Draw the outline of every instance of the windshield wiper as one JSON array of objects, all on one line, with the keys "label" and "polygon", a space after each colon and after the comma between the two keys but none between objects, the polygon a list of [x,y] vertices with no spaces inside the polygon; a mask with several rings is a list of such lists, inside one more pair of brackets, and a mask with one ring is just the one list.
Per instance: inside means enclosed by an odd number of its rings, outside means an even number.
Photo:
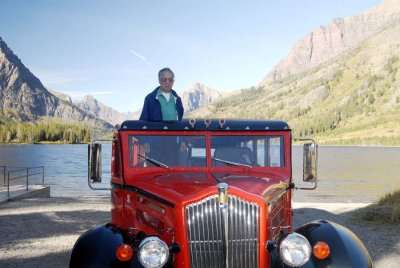
[{"label": "windshield wiper", "polygon": [[228,161],[223,159],[212,157],[212,159],[217,161],[222,162],[228,165],[233,166],[242,166],[251,168],[253,167],[252,165],[240,163]]},{"label": "windshield wiper", "polygon": [[165,164],[154,159],[147,156],[143,155],[139,153],[136,154],[141,157],[142,157],[153,164],[160,167],[168,168],[169,167]]}]

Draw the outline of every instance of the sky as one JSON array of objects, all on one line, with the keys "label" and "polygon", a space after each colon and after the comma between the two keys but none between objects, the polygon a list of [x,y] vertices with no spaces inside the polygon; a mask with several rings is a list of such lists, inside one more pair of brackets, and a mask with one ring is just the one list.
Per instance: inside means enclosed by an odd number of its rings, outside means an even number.
[{"label": "sky", "polygon": [[345,18],[365,11],[379,4],[379,0],[196,0],[13,0],[0,0],[0,36],[33,74],[39,78],[46,88],[62,92],[78,100],[89,94],[101,102],[120,112],[133,112],[141,109],[145,96],[158,86],[158,71],[166,66],[175,72],[174,88],[178,94],[198,83],[223,92],[228,92],[255,86],[286,56],[294,44],[318,27],[327,25],[335,18]]}]

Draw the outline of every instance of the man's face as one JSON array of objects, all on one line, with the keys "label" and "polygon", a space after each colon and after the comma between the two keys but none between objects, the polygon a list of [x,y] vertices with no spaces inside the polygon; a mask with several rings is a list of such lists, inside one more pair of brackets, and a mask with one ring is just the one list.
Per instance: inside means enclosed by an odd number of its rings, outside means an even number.
[{"label": "man's face", "polygon": [[172,73],[168,72],[164,72],[160,74],[162,75],[161,76],[159,80],[159,81],[162,91],[166,92],[170,92],[174,83],[174,76]]}]

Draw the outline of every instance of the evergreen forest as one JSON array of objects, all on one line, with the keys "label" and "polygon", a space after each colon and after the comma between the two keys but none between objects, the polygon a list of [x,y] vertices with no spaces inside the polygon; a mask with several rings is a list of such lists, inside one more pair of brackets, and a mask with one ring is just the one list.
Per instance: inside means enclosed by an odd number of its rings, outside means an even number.
[{"label": "evergreen forest", "polygon": [[67,143],[71,144],[88,143],[91,139],[91,134],[87,127],[82,123],[69,123],[47,122],[38,121],[40,122],[20,122],[16,123],[14,122],[0,123],[0,143],[30,143],[28,144],[37,143]]}]

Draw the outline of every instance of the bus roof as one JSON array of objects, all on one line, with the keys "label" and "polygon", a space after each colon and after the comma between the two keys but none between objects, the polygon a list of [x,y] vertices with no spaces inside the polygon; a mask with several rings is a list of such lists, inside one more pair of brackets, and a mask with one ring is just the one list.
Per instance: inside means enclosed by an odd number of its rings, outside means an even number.
[{"label": "bus roof", "polygon": [[119,130],[158,130],[167,131],[169,130],[174,131],[178,130],[191,131],[222,131],[220,130],[229,131],[287,131],[291,129],[285,121],[271,120],[249,120],[227,119],[184,119],[181,121],[167,121],[153,122],[137,120],[128,120],[123,122]]}]

